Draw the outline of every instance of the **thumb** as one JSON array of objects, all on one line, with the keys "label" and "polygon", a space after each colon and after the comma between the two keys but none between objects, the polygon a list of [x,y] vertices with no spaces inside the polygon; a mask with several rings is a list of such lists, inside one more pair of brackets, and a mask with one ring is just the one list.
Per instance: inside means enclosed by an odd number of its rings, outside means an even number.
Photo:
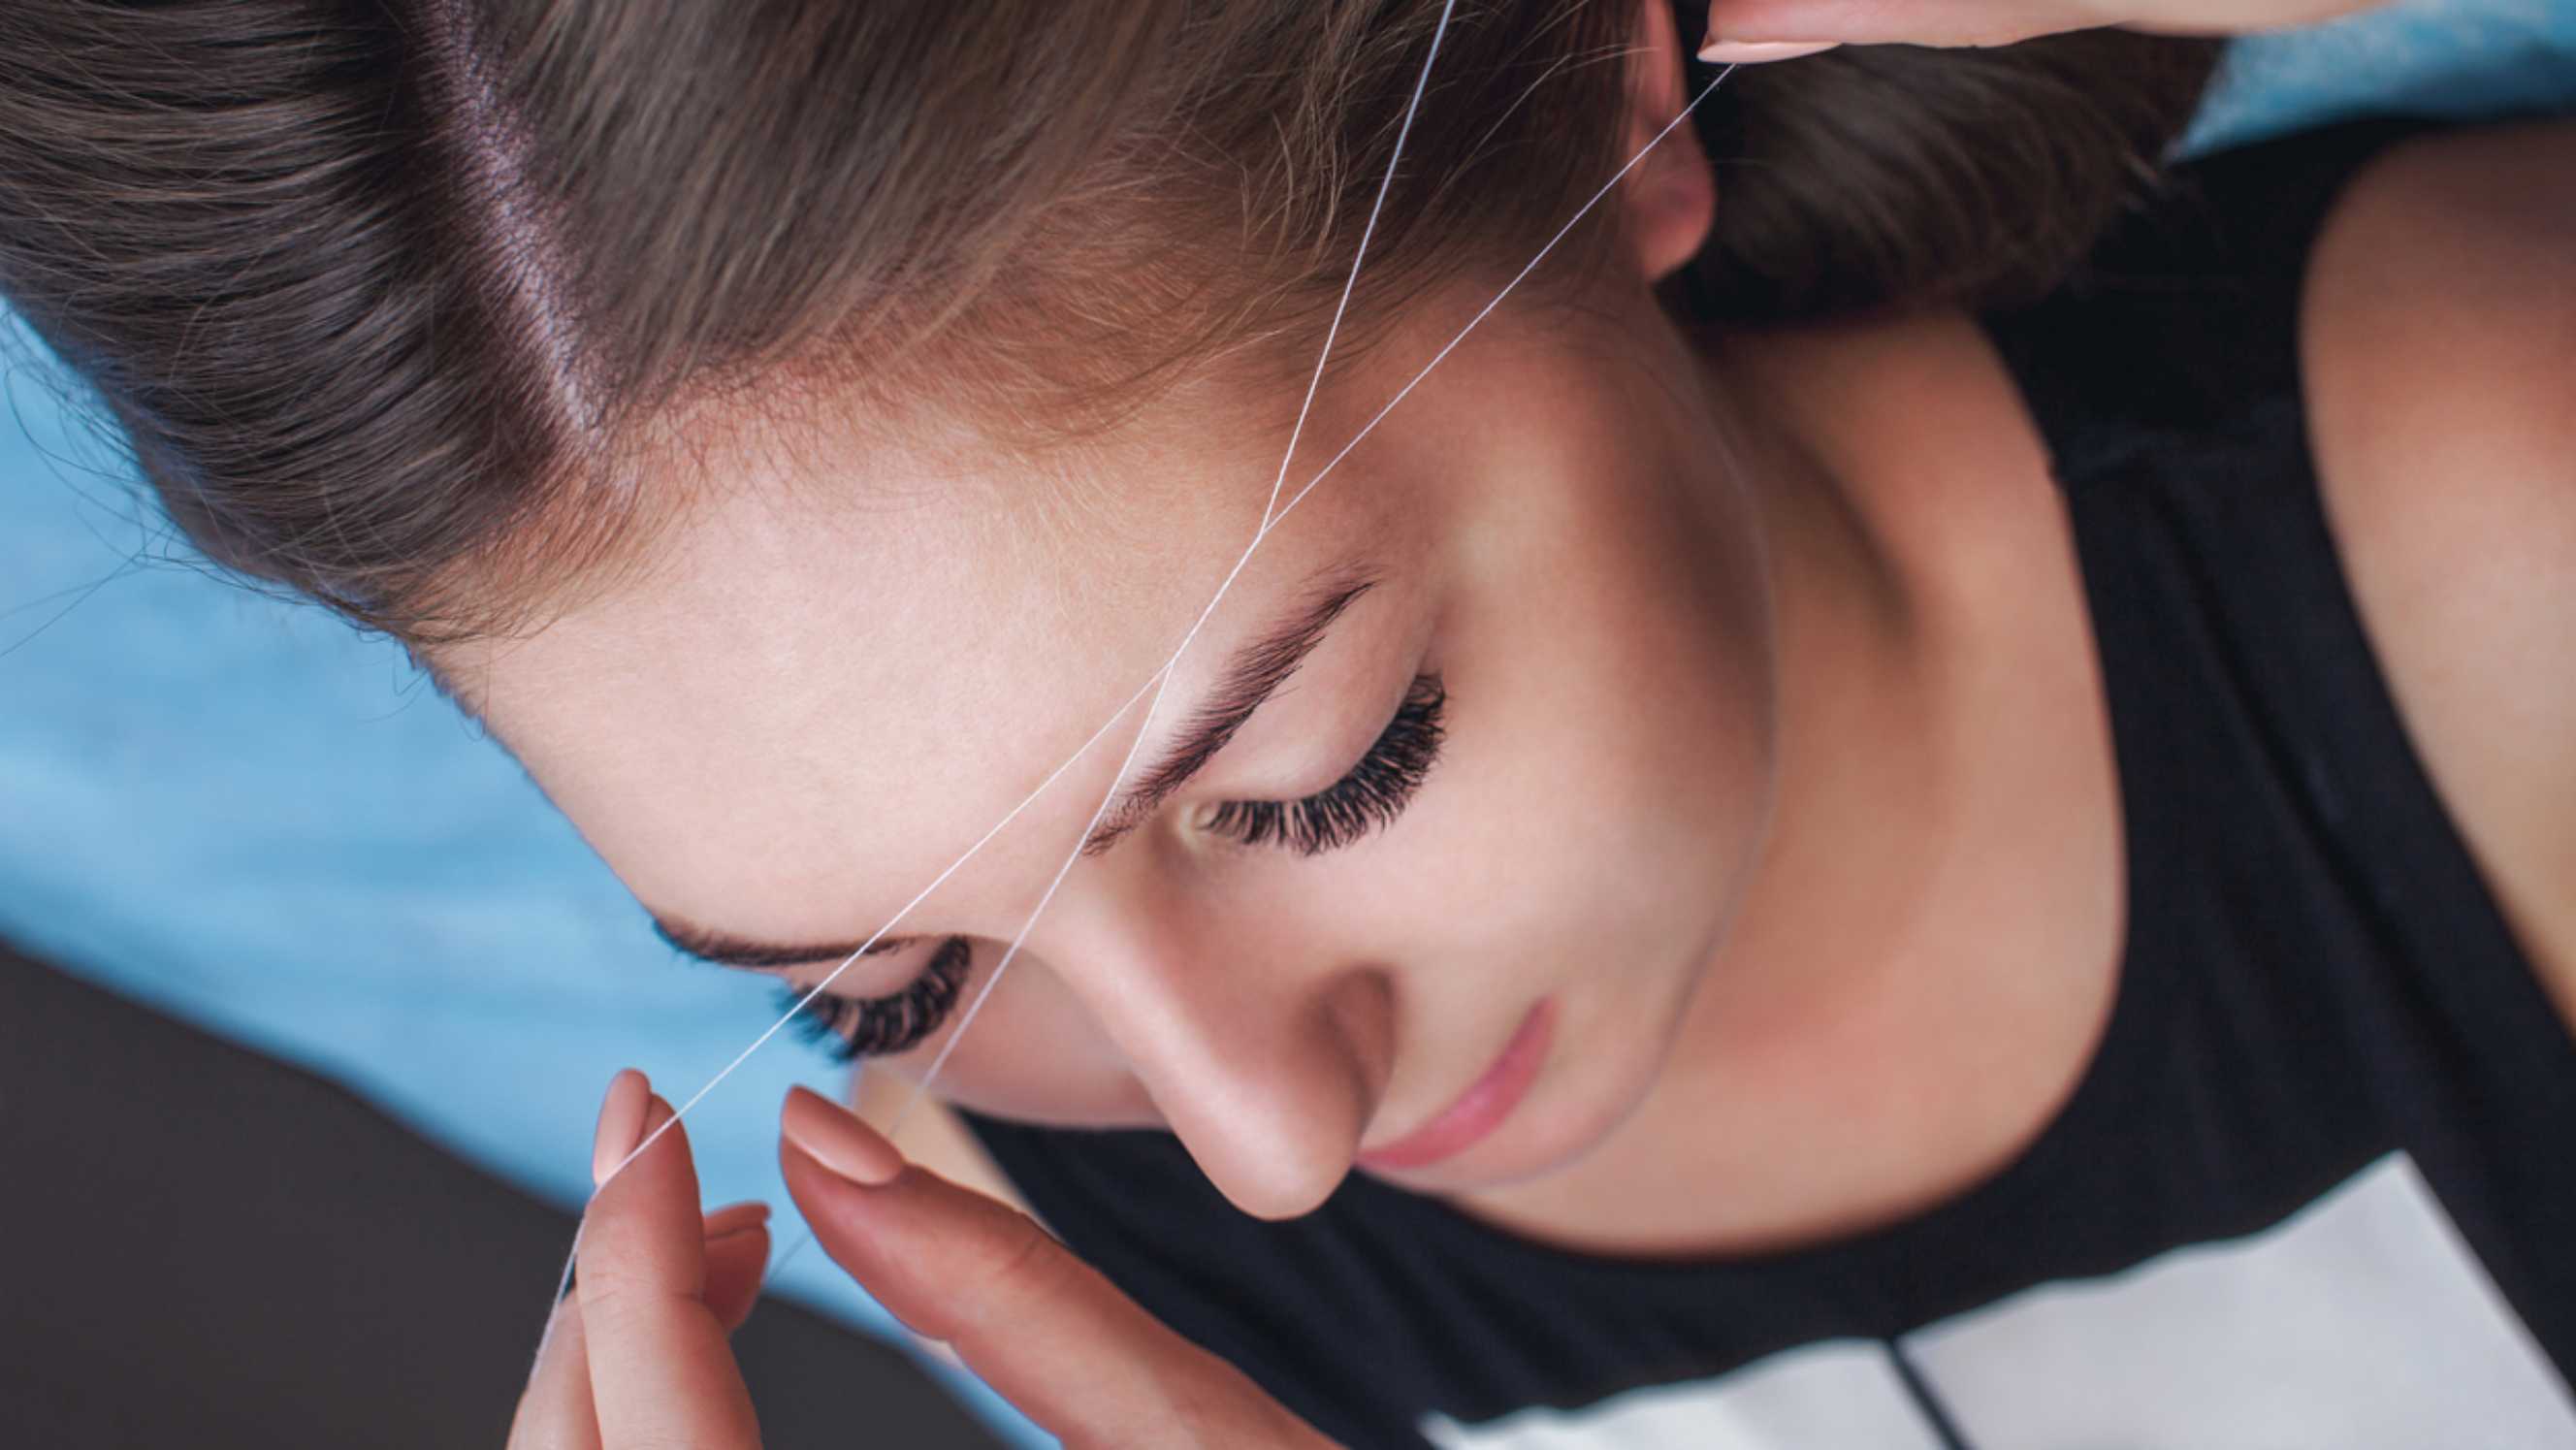
[{"label": "thumb", "polygon": [[1021,1212],[906,1163],[892,1146],[848,1111],[801,1088],[791,1092],[782,1117],[782,1165],[788,1186],[825,1250],[892,1313],[919,1334],[948,1343],[971,1370],[1069,1446],[1222,1445],[1320,1448],[1328,1443],[1234,1368],[1165,1327]]},{"label": "thumb", "polygon": [[739,1329],[752,1312],[763,1287],[771,1244],[766,1224],[768,1206],[755,1202],[736,1204],[706,1215],[703,1224],[705,1263],[705,1304],[728,1333]]}]

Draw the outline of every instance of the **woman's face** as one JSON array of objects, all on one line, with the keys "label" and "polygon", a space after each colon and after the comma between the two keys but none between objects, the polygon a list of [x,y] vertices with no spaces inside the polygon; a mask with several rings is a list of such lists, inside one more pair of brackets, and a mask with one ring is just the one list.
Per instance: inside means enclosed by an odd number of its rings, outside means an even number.
[{"label": "woman's face", "polygon": [[[1019,954],[939,1072],[940,1095],[997,1115],[1051,1123],[1168,1126],[1240,1208],[1279,1217],[1315,1207],[1353,1164],[1422,1191],[1467,1192],[1560,1169],[1608,1134],[1655,1082],[1759,850],[1772,787],[1773,647],[1752,500],[1731,474],[1696,362],[1643,281],[1693,250],[1707,219],[1706,169],[1685,148],[1624,186],[1631,254],[1573,308],[1516,299],[1492,315],[1308,495],[1300,491],[1493,292],[1491,281],[1442,289],[1325,384],[1277,498],[1299,500],[1251,554],[1155,696],[1150,685],[1259,533],[1301,390],[1194,379],[1109,436],[1028,456],[959,428],[811,426],[789,447],[701,449],[691,504],[637,577],[528,636],[445,657],[535,777],[678,942],[810,986],[891,921],[890,937],[832,981],[836,1015],[896,1074],[923,1074],[1068,861]],[[1645,88],[1636,125],[1649,135],[1679,97]]]},{"label": "woman's face", "polygon": [[[1273,1216],[1313,1207],[1363,1151],[1399,1150],[1366,1166],[1410,1187],[1456,1192],[1547,1172],[1604,1136],[1650,1085],[1757,850],[1771,781],[1769,636],[1749,500],[1728,475],[1687,351],[1638,289],[1609,313],[1506,308],[1480,329],[1266,537],[1177,665],[1126,778],[1169,787],[1148,811],[1112,807],[1115,841],[1078,858],[940,1075],[941,1095],[993,1114],[1056,1123],[1169,1126],[1240,1207]],[[453,662],[539,782],[674,935],[810,985],[878,930],[1091,737],[1170,655],[1258,530],[1296,397],[1214,398],[1184,390],[1116,437],[1030,459],[951,437],[937,450],[823,439],[709,494],[663,542],[649,575],[536,633]],[[885,1037],[934,1007],[960,937],[970,958],[956,1007],[979,991],[1097,812],[1145,716],[1141,698],[977,854],[893,926],[902,948],[860,958],[830,988],[834,998],[887,999],[860,1028]],[[1327,385],[1281,497],[1292,497],[1454,327],[1466,287]],[[1462,1143],[1448,1114],[1518,1041],[1537,1071],[1498,1122]],[[917,1076],[955,1028],[956,1011],[884,1064]],[[1212,752],[1192,742],[1268,692]]]}]

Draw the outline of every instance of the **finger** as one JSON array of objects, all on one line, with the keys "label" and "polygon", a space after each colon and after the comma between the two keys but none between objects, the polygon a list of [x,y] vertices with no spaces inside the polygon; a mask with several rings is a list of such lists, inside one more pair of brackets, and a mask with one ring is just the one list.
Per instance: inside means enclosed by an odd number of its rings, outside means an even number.
[{"label": "finger", "polygon": [[594,1404],[606,1450],[629,1446],[682,1444],[714,1450],[747,1450],[758,1445],[757,1425],[747,1391],[727,1344],[725,1328],[705,1300],[706,1260],[696,1178],[685,1135],[666,1102],[651,1097],[634,1145],[603,1144],[622,1164],[597,1191],[585,1217],[577,1276]]},{"label": "finger", "polygon": [[706,1303],[729,1334],[741,1327],[763,1288],[772,1240],[765,1226],[771,1212],[767,1204],[750,1200],[709,1212],[701,1223],[706,1253]]},{"label": "finger", "polygon": [[2124,6],[2116,0],[1712,0],[1703,60],[1747,63],[1788,58],[1840,43],[1899,43],[1942,46],[1987,46],[2008,44],[2042,34],[2114,23],[2155,7],[2154,0],[2135,0]]},{"label": "finger", "polygon": [[2064,31],[2114,25],[2159,33],[2221,35],[2282,28],[2316,22],[2369,6],[2372,0],[1711,0],[1704,60],[1747,63],[1808,53],[1826,43],[1903,43],[1942,46],[1992,46]]},{"label": "finger", "polygon": [[652,1097],[649,1081],[644,1073],[628,1067],[614,1076],[605,1097],[595,1131],[592,1168],[594,1188],[605,1184],[627,1152],[642,1138],[642,1124]]},{"label": "finger", "polygon": [[782,1111],[782,1164],[789,1187],[823,1247],[891,1312],[921,1334],[948,1342],[970,1369],[1068,1444],[1149,1445],[1186,1442],[1316,1447],[1327,1443],[1233,1368],[1167,1329],[1020,1212],[903,1162],[893,1148],[852,1114],[816,1095],[797,1088]]},{"label": "finger", "polygon": [[1841,42],[1731,42],[1713,39],[1704,44],[1698,52],[1699,59],[1710,64],[1735,65],[1752,65],[1793,59],[1839,48]]},{"label": "finger", "polygon": [[[536,1366],[516,1410],[508,1442],[509,1450],[598,1450],[600,1438],[593,1402],[578,1298],[569,1296],[557,1304],[542,1335]],[[595,1132],[592,1171],[595,1185],[605,1180],[628,1145],[640,1137],[640,1126],[651,1096],[648,1081],[642,1073],[626,1068],[614,1076],[604,1099]]]},{"label": "finger", "polygon": [[728,1335],[742,1326],[760,1297],[772,1243],[767,1227],[757,1223],[706,1239],[706,1304]]},{"label": "finger", "polygon": [[507,1443],[508,1450],[599,1450],[601,1442],[587,1369],[585,1340],[577,1298],[569,1297],[559,1303],[547,1328],[536,1367],[517,1409]]}]

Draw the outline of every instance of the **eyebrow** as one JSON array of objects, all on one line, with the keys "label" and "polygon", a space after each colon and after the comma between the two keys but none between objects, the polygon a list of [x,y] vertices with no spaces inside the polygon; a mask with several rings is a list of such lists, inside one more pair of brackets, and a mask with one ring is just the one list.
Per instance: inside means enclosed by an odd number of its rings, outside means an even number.
[{"label": "eyebrow", "polygon": [[[1212,760],[1263,705],[1283,687],[1350,606],[1377,584],[1377,576],[1358,566],[1337,563],[1316,572],[1303,590],[1304,601],[1267,633],[1236,651],[1177,739],[1117,797],[1081,849],[1086,856],[1104,851],[1146,820]],[[656,936],[685,956],[710,964],[752,970],[769,970],[842,961],[865,949],[869,957],[897,952],[929,940],[923,936],[889,936],[875,942],[777,944],[734,935],[648,909]]]},{"label": "eyebrow", "polygon": [[1229,662],[1177,740],[1113,802],[1081,849],[1086,856],[1104,851],[1142,823],[1222,751],[1240,729],[1291,678],[1344,612],[1378,582],[1374,575],[1345,564],[1321,570],[1307,586],[1307,601],[1266,635],[1241,648]]}]

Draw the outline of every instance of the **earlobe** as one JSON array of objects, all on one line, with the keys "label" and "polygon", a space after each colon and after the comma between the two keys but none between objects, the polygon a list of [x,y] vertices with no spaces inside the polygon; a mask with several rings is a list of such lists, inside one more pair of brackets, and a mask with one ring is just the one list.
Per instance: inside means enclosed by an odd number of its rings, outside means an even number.
[{"label": "earlobe", "polygon": [[[1695,130],[1685,125],[1672,129],[1622,182],[1621,205],[1629,255],[1648,282],[1660,282],[1694,257],[1705,242],[1714,218],[1714,180]],[[1636,47],[1630,58],[1622,149],[1631,156],[1646,147],[1685,106],[1685,58],[1672,7],[1664,0],[1643,0]]]}]

